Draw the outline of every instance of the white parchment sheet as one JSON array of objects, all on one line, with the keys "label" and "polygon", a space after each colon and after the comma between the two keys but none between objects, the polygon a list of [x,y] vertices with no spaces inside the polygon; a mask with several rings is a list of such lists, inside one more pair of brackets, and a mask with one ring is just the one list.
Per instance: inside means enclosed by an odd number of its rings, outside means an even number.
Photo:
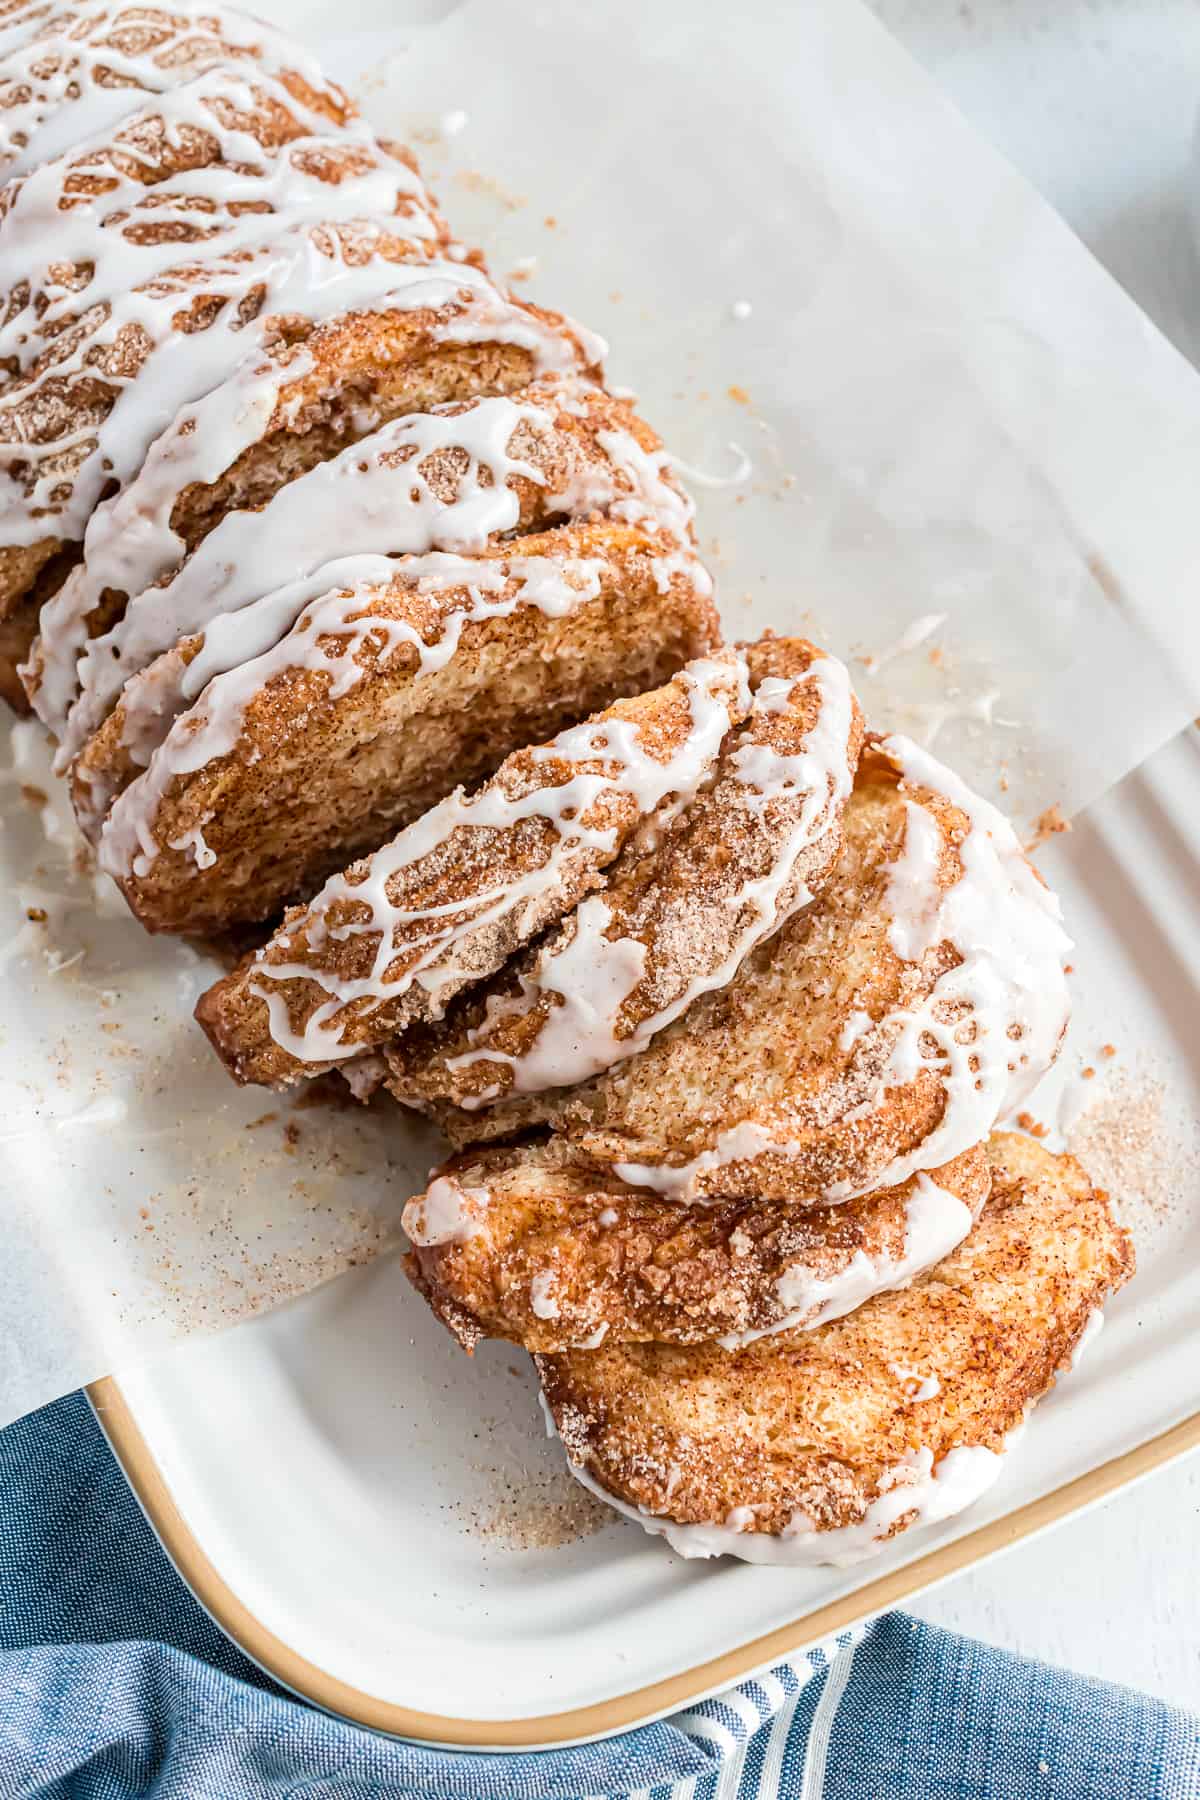
[{"label": "white parchment sheet", "polygon": [[[571,310],[611,337],[610,378],[629,385],[697,480],[702,532],[731,634],[801,629],[847,656],[871,720],[920,736],[1023,816],[1082,807],[1200,711],[1200,380],[1027,186],[983,144],[854,0],[741,7],[624,0],[598,7],[475,0],[440,19],[379,3],[301,6],[259,7],[309,38],[394,135],[413,137],[451,221],[531,297]],[[149,939],[76,861],[68,812],[47,771],[36,728],[19,726],[5,773],[0,841],[0,1421],[198,1329],[221,1327],[312,1286],[396,1239],[400,1208],[436,1152],[436,1140],[385,1109],[304,1108],[231,1086],[190,1017],[195,995],[217,971],[186,946]]]}]

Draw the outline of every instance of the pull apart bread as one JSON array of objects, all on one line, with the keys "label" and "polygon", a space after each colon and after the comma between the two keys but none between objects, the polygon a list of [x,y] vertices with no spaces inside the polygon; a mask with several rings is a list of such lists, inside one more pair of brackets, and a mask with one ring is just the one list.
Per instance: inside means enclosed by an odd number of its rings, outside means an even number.
[{"label": "pull apart bread", "polygon": [[1130,1245],[1076,1163],[994,1130],[1053,1062],[1068,1018],[1060,912],[1001,815],[914,743],[868,734],[843,664],[799,637],[725,648],[686,498],[658,436],[602,383],[603,342],[569,319],[509,296],[450,234],[408,151],[376,136],[341,90],[286,36],[234,11],[118,0],[0,0],[0,695],[47,725],[83,832],[147,929],[261,943],[199,1000],[197,1018],[235,1079],[281,1089],[336,1069],[363,1100],[380,1090],[441,1123],[455,1152],[405,1210],[410,1279],[465,1348],[496,1335],[535,1354],[548,1410],[580,1481],[683,1552],[781,1562],[854,1560],[905,1528],[958,1511],[994,1479],[1004,1448],[1133,1267]]},{"label": "pull apart bread", "polygon": [[764,1337],[742,1349],[619,1342],[536,1358],[548,1411],[577,1477],[606,1501],[687,1556],[731,1554],[755,1563],[855,1563],[907,1529],[949,1517],[971,1503],[995,1481],[1030,1409],[1072,1363],[1107,1299],[1133,1272],[1133,1250],[1103,1194],[1092,1188],[1078,1164],[1018,1135],[998,1134],[987,1145],[993,1192],[979,1222],[962,1244],[904,1291],[881,1294],[834,1322]]},{"label": "pull apart bread", "polygon": [[322,312],[379,300],[399,262],[443,250],[449,239],[407,152],[376,139],[347,98],[302,52],[258,22],[228,14],[89,6],[22,8],[0,27],[0,89],[7,182],[0,197],[0,688],[15,704],[24,701],[16,670],[37,630],[38,611],[75,565],[92,508],[136,474],[150,444],[184,402],[207,391],[259,345],[296,332]]},{"label": "pull apart bread", "polygon": [[[205,933],[271,915],[461,782],[488,775],[512,747],[618,696],[660,681],[718,638],[708,576],[689,548],[690,509],[665,472],[658,441],[624,403],[585,383],[567,380],[402,417],[282,488],[261,511],[228,513],[167,582],[142,592],[85,652],[65,743],[94,725],[71,771],[76,811],[99,834],[100,858],[146,926]],[[340,535],[359,547],[352,558],[327,558]]]},{"label": "pull apart bread", "polygon": [[456,993],[501,969],[515,950],[548,933],[467,1008],[495,1032],[481,1048],[455,1023],[474,1086],[517,1080],[571,1080],[626,1057],[732,971],[744,956],[826,880],[842,845],[841,819],[862,740],[862,723],[843,667],[802,640],[780,639],[692,664],[660,691],[625,702],[535,751],[516,753],[477,797],[451,797],[370,860],[333,879],[308,909],[288,915],[279,935],[202,999],[197,1015],[238,1078],[282,1085],[375,1049],[419,1022],[440,1019]]},{"label": "pull apart bread", "polygon": [[417,1019],[437,1017],[463,985],[492,973],[519,947],[593,889],[626,843],[646,828],[663,828],[700,785],[731,726],[750,706],[745,666],[733,652],[691,663],[660,689],[622,701],[542,745],[514,752],[475,795],[457,791],[370,857],[330,880],[312,903],[288,914],[275,937],[201,998],[196,1015],[237,1079],[281,1086],[363,1055]]},{"label": "pull apart bread", "polygon": [[457,1011],[433,1031],[411,1032],[387,1049],[388,1084],[399,1099],[432,1112],[458,1148],[548,1124],[584,1159],[627,1183],[676,1199],[760,1197],[822,1206],[863,1195],[951,1161],[980,1143],[1003,1115],[1019,1105],[1056,1056],[1069,1014],[1064,958],[1069,946],[1056,900],[1027,861],[1009,822],[923,749],[900,737],[872,741],[864,752],[843,818],[845,846],[818,898],[747,956],[726,984],[704,994],[633,1057],[572,1088],[510,1093],[471,1111],[462,1101],[463,1063]]}]

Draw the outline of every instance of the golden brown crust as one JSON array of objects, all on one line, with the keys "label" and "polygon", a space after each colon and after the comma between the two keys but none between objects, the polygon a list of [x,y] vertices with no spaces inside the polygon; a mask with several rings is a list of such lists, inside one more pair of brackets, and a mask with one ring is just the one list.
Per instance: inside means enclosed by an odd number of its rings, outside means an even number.
[{"label": "golden brown crust", "polygon": [[[682,560],[665,585],[657,576],[663,544],[634,527],[597,523],[533,536],[483,552],[475,565],[510,567],[513,554],[548,568],[582,559],[594,566],[596,592],[565,612],[551,613],[532,603],[473,621],[470,583],[427,592],[407,579],[400,559],[394,580],[360,595],[340,614],[344,626],[314,638],[303,618],[267,658],[260,686],[252,664],[234,678],[247,696],[232,745],[198,768],[171,776],[152,805],[147,830],[158,848],[153,860],[118,877],[132,910],[150,930],[216,931],[237,919],[270,917],[294,897],[312,894],[339,867],[374,848],[443,797],[451,783],[473,786],[519,745],[539,741],[621,695],[656,686],[719,640],[716,618],[699,565]],[[122,743],[124,708],[120,704],[81,754],[74,780],[89,784],[129,756]],[[423,674],[413,637],[430,647],[462,628],[447,665]],[[186,846],[201,832],[217,861],[202,870]],[[175,730],[180,742],[207,714],[204,694]],[[194,637],[168,656],[179,666],[190,660],[204,640]],[[499,605],[523,591],[516,574],[494,598]],[[358,674],[351,685],[341,659],[349,655]],[[124,809],[140,804],[140,790],[130,790]],[[316,619],[336,609],[307,609]],[[127,761],[127,779],[140,772]]]},{"label": "golden brown crust", "polygon": [[[938,1125],[945,1103],[944,1081],[936,1069],[923,1069],[856,1120],[855,1110],[874,1099],[896,1032],[886,1021],[923,999],[958,955],[944,944],[916,964],[903,961],[889,942],[888,866],[901,854],[907,830],[905,791],[889,759],[868,748],[843,820],[847,844],[820,899],[749,956],[727,987],[705,995],[635,1057],[572,1089],[506,1098],[486,1111],[467,1112],[435,1102],[429,1108],[457,1147],[508,1136],[532,1125],[549,1124],[595,1164],[671,1165],[700,1157],[730,1130],[746,1123],[788,1146],[786,1151],[762,1150],[697,1173],[692,1192],[734,1197],[766,1195],[819,1204],[826,1190],[843,1181],[868,1190],[895,1159],[922,1142]],[[938,880],[947,887],[962,874],[958,850],[970,822],[945,796],[921,788],[919,799],[943,832]],[[387,1052],[398,1068],[397,1097],[413,1104],[410,1068],[422,1042],[415,1037]],[[851,1039],[848,1028],[864,1016],[870,1024]]]},{"label": "golden brown crust", "polygon": [[[863,1258],[880,1270],[879,1288],[914,1254],[909,1210],[921,1178],[839,1205],[820,1209],[793,1207],[785,1200],[666,1203],[573,1159],[569,1145],[553,1139],[459,1156],[434,1174],[434,1202],[422,1193],[404,1211],[415,1246],[410,1264],[430,1305],[469,1349],[483,1336],[505,1337],[537,1353],[559,1352],[593,1341],[698,1344],[724,1336],[772,1331],[785,1319],[807,1325],[831,1302],[851,1306],[873,1291]],[[992,1180],[985,1154],[978,1149],[931,1173],[928,1180],[963,1204],[960,1234],[983,1207]],[[436,1222],[439,1195],[452,1206],[448,1222]]]},{"label": "golden brown crust", "polygon": [[[1031,1141],[998,1133],[988,1146],[995,1177],[992,1198],[966,1242],[905,1291],[879,1295],[852,1314],[812,1331],[782,1332],[731,1354],[715,1346],[619,1345],[538,1358],[542,1382],[569,1457],[619,1500],[680,1523],[723,1524],[737,1508],[754,1508],[745,1530],[779,1534],[799,1511],[820,1531],[856,1524],[895,1480],[893,1472],[924,1451],[935,1465],[957,1446],[1002,1451],[1006,1439],[1067,1364],[1092,1315],[1134,1272],[1133,1249],[1106,1201],[1073,1159],[1054,1156]],[[913,1400],[910,1373],[939,1386],[927,1400]],[[902,1514],[894,1530],[914,1521]]]},{"label": "golden brown crust", "polygon": [[[238,1080],[283,1085],[331,1066],[318,1053],[322,1042],[368,1048],[444,1004],[459,985],[486,975],[593,883],[644,815],[636,791],[622,781],[622,763],[611,756],[554,755],[552,745],[514,750],[470,805],[490,804],[492,796],[539,802],[502,826],[472,825],[466,808],[451,800],[444,820],[432,814],[417,824],[419,854],[402,861],[390,845],[348,869],[312,907],[292,910],[271,942],[202,996],[196,1015],[231,1072]],[[634,729],[644,755],[662,764],[685,748],[693,730],[689,685],[680,677],[655,690],[614,702],[595,722],[620,722]],[[560,793],[571,781],[588,775],[607,778],[565,839],[555,819]],[[286,1047],[259,991],[267,982],[292,1034],[312,1037],[314,1053],[302,1061]],[[391,955],[378,967],[382,942],[378,901],[369,906],[352,897],[367,882],[386,896]],[[313,974],[263,978],[263,967],[312,968]],[[512,894],[498,910],[497,894]]]}]

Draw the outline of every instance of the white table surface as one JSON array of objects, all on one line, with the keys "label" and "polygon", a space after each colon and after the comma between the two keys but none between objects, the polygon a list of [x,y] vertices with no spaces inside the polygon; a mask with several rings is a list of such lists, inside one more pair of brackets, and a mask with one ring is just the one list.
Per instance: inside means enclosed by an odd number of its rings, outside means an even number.
[{"label": "white table surface", "polygon": [[[1173,341],[1200,363],[1200,262],[1193,243],[1189,209],[1200,175],[1192,172],[1191,141],[1200,102],[1200,3],[1189,0],[872,0],[877,14],[950,93],[966,116],[1039,188]],[[909,1609],[931,1622],[1200,1708],[1200,1458],[1169,1469],[1068,1527],[949,1584]]]}]

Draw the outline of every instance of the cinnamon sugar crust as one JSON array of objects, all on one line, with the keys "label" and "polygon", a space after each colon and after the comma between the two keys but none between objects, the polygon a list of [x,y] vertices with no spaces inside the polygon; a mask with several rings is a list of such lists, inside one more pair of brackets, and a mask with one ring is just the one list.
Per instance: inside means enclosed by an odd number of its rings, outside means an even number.
[{"label": "cinnamon sugar crust", "polygon": [[469,1350],[485,1335],[506,1338],[536,1352],[551,1353],[586,1345],[640,1342],[691,1344],[772,1332],[786,1322],[807,1328],[888,1286],[900,1285],[964,1234],[987,1200],[992,1173],[980,1148],[926,1177],[925,1190],[936,1183],[935,1209],[948,1195],[949,1231],[913,1231],[913,1207],[922,1205],[922,1177],[827,1209],[796,1208],[786,1200],[728,1200],[712,1204],[664,1202],[578,1161],[561,1138],[464,1154],[434,1173],[430,1189],[407,1204],[404,1220],[415,1245],[409,1264],[431,1306]]},{"label": "cinnamon sugar crust", "polygon": [[592,885],[650,809],[693,767],[707,762],[697,725],[717,742],[743,698],[735,662],[729,652],[719,652],[651,692],[618,701],[588,722],[535,749],[515,749],[476,796],[453,795],[402,837],[333,879],[309,908],[295,908],[269,943],[201,997],[196,1016],[236,1079],[283,1085],[319,1071],[442,1009],[458,988],[487,974]]},{"label": "cinnamon sugar crust", "polygon": [[[503,296],[475,269],[428,258],[428,246],[374,232],[368,239],[371,263],[360,282],[381,292],[368,308],[353,309],[355,280],[318,282],[308,304],[335,304],[341,287],[349,308],[331,319],[281,318],[274,336],[192,406],[185,406],[160,437],[124,493],[89,529],[86,570],[76,576],[68,620],[57,607],[45,620],[52,650],[66,626],[75,650],[120,618],[132,592],[165,580],[230,511],[262,509],[280,489],[397,416],[480,396],[506,395],[527,387],[547,368],[595,375],[595,344],[559,315]],[[29,693],[37,705],[45,652],[38,646],[25,677]],[[54,705],[39,708],[53,728],[61,723]],[[230,460],[223,468],[216,448],[224,443]],[[129,548],[130,542],[145,547],[141,563]],[[390,283],[394,305],[383,292]]]},{"label": "cinnamon sugar crust", "polygon": [[632,840],[607,872],[596,898],[569,913],[557,930],[485,984],[462,996],[444,1019],[401,1040],[389,1050],[391,1092],[413,1106],[487,1107],[511,1094],[563,1086],[628,1057],[702,993],[729,980],[744,957],[824,888],[843,848],[842,816],[862,747],[863,722],[843,667],[801,638],[768,638],[744,648],[754,697],[750,713],[724,741],[709,780],[667,831]]},{"label": "cinnamon sugar crust", "polygon": [[[387,221],[410,255],[427,255],[448,243],[448,233],[421,183],[409,151],[374,137],[340,88],[326,81],[308,56],[271,28],[215,10],[205,16],[128,6],[107,12],[48,7],[0,27],[0,162],[11,175],[0,196],[0,435],[10,518],[0,544],[0,617],[6,621],[0,687],[17,698],[16,666],[33,644],[39,607],[75,565],[90,511],[134,473],[148,444],[179,402],[211,385],[219,340],[229,367],[256,339],[248,326],[269,299],[272,263],[294,230]],[[208,333],[204,349],[164,364],[158,353],[178,338]],[[337,306],[336,295],[312,293],[293,310]]]},{"label": "cinnamon sugar crust", "polygon": [[[290,626],[301,603],[288,615],[278,609],[301,581],[304,600],[320,594],[309,585],[333,554],[339,537],[356,554],[472,552],[564,522],[597,516],[664,529],[682,541],[690,532],[689,506],[668,472],[658,439],[627,405],[582,380],[548,379],[516,394],[474,398],[399,417],[279,488],[261,510],[228,512],[173,573],[135,597],[101,636],[91,638],[70,679],[76,695],[61,735],[60,759],[75,755],[118,703],[125,708],[121,736],[127,748],[145,743],[149,724],[165,717],[157,696],[130,729],[132,681],[162,653],[203,630],[207,667],[230,668],[263,648],[264,620],[272,633]],[[73,800],[85,826],[93,836],[106,808],[107,783],[91,796],[78,775]],[[272,576],[278,558],[293,580],[276,589]],[[168,721],[180,708],[175,699],[165,714]]]},{"label": "cinnamon sugar crust", "polygon": [[[920,1456],[930,1455],[934,1467],[956,1447],[998,1452],[1067,1365],[1094,1312],[1134,1273],[1132,1243],[1078,1163],[1020,1137],[997,1133],[988,1146],[994,1189],[980,1221],[959,1247],[905,1291],[879,1295],[850,1315],[812,1331],[785,1331],[732,1354],[715,1345],[614,1344],[537,1358],[544,1390],[570,1460],[619,1501],[680,1524],[723,1524],[735,1514],[740,1532],[779,1534],[801,1517],[817,1533],[856,1525]],[[937,1390],[922,1402],[913,1401],[907,1371],[916,1371]],[[888,1535],[916,1522],[916,1514],[900,1512]]]},{"label": "cinnamon sugar crust", "polygon": [[[964,1069],[956,1084],[964,1107],[972,1107],[978,1022],[967,1003],[938,999],[939,984],[964,961],[964,952],[946,939],[914,946],[921,954],[906,954],[905,934],[898,935],[896,883],[922,851],[920,902],[924,920],[937,919],[936,899],[960,883],[973,819],[943,791],[905,778],[892,755],[875,742],[864,752],[844,818],[845,847],[820,897],[750,955],[724,989],[706,994],[632,1059],[571,1089],[510,1097],[485,1110],[467,1111],[436,1102],[429,1107],[458,1149],[544,1124],[565,1136],[579,1155],[632,1181],[682,1195],[769,1196],[820,1204],[891,1182],[945,1158],[925,1154],[947,1110],[952,1084],[943,1048],[951,1036]],[[1004,974],[1019,984],[989,1023],[988,1053],[1015,1078],[1052,1059],[1058,1038],[1034,1051],[1023,1015],[1028,961],[1020,958]],[[931,1022],[905,1057],[898,1054],[907,1026],[920,1014]],[[398,1097],[411,1100],[404,1044],[388,1054],[403,1068]],[[1001,913],[1017,903],[1001,886],[984,896]],[[1063,979],[1052,945],[1044,980]]]}]

